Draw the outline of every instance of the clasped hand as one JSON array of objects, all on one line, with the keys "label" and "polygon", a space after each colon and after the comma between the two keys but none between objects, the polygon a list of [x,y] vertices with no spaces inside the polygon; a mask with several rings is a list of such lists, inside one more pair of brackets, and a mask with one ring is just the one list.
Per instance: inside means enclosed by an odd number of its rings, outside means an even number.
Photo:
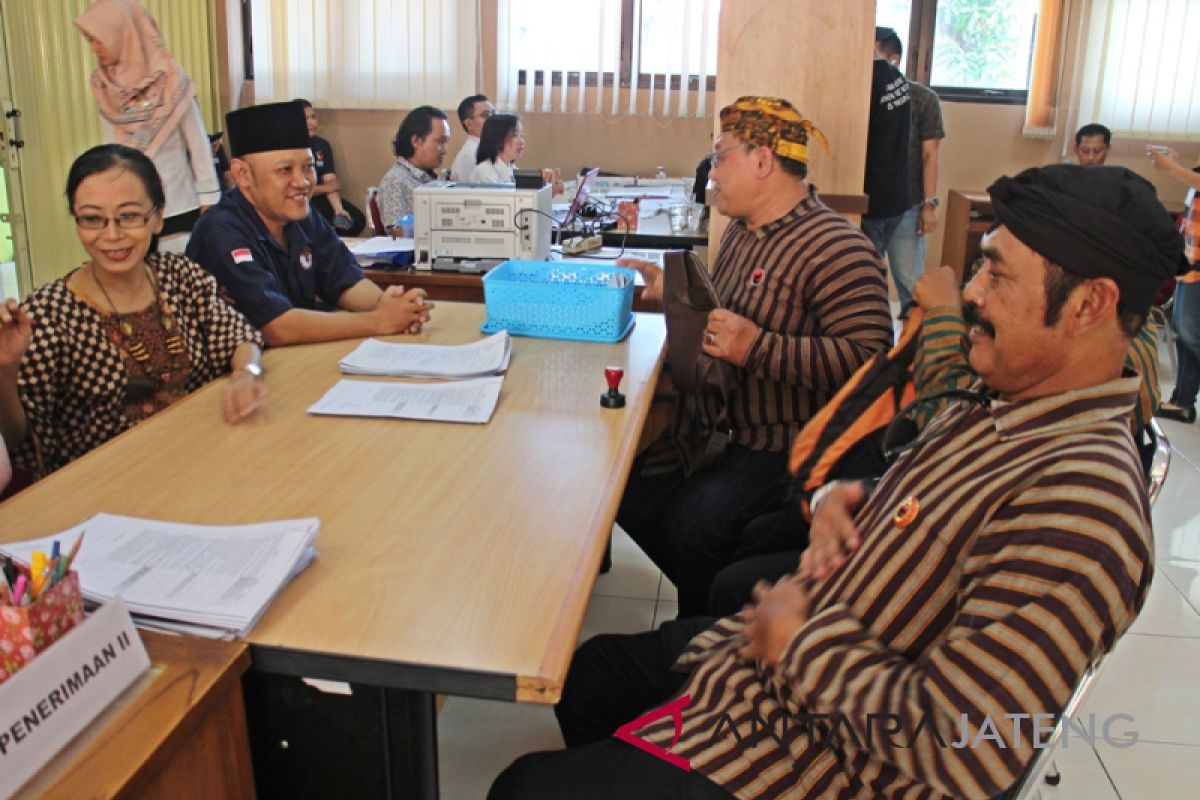
[{"label": "clasped hand", "polygon": [[418,334],[430,318],[430,312],[436,305],[427,299],[427,294],[424,289],[416,288],[406,291],[403,286],[389,286],[381,294],[375,308],[382,319],[385,333],[401,333]]},{"label": "clasped hand", "polygon": [[788,576],[771,585],[766,581],[760,581],[753,590],[754,603],[746,606],[740,614],[744,623],[742,634],[745,642],[739,649],[739,653],[743,658],[762,662],[770,666],[779,663],[788,644],[808,619],[810,603],[808,595],[801,581],[795,576]]}]

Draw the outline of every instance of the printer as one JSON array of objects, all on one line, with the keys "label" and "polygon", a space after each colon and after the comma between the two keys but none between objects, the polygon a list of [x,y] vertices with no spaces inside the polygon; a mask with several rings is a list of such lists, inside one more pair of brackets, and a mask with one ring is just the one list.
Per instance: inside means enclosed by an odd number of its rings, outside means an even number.
[{"label": "printer", "polygon": [[447,269],[457,271],[481,271],[502,261],[511,259],[546,260],[550,253],[553,219],[551,215],[551,188],[548,184],[537,188],[517,188],[511,184],[470,184],[436,181],[414,188],[414,228],[415,266],[420,269]]}]

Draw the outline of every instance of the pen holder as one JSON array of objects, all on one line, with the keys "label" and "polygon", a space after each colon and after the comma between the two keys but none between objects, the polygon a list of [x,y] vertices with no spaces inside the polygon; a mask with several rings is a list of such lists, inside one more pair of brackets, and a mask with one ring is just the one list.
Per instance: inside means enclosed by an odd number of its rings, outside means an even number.
[{"label": "pen holder", "polygon": [[77,572],[72,571],[27,607],[0,606],[0,685],[83,620],[83,605],[79,580]]},{"label": "pen holder", "polygon": [[639,218],[639,205],[637,200],[623,200],[617,203],[617,215],[624,222],[620,227],[623,233],[625,231],[632,232],[637,231]]}]

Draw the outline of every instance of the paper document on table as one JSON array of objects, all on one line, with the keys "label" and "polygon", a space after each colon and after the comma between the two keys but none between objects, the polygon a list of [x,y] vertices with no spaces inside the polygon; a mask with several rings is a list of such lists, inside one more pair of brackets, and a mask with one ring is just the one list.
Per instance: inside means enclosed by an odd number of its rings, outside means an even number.
[{"label": "paper document on table", "polygon": [[483,424],[490,420],[498,400],[503,378],[496,376],[445,383],[423,384],[350,380],[340,380],[320,400],[308,409],[308,413],[320,415],[380,417],[419,420]]},{"label": "paper document on table", "polygon": [[72,542],[85,530],[86,534],[71,567],[80,577],[83,595],[89,602],[104,603],[117,594],[123,596],[135,617],[148,616],[163,625],[173,622],[215,629],[214,634],[244,634],[255,622],[281,588],[309,563],[316,553],[312,546],[320,527],[319,519],[309,518],[232,526],[209,526],[175,523],[105,514],[99,514],[69,530],[45,539],[2,545],[0,551],[28,564],[35,550],[51,551],[53,541]]},{"label": "paper document on table", "polygon": [[507,369],[511,355],[511,338],[505,330],[474,342],[456,346],[390,343],[372,339],[365,340],[340,362],[341,371],[347,374],[434,378],[471,378],[499,374]]}]

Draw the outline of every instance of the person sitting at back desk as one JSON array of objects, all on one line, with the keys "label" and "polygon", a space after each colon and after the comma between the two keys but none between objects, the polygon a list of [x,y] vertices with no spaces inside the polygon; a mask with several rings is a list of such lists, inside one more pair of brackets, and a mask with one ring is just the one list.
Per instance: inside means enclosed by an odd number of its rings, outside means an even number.
[{"label": "person sitting at back desk", "polygon": [[394,228],[400,219],[414,212],[413,191],[416,187],[436,180],[435,170],[441,166],[447,154],[450,137],[450,129],[444,112],[431,106],[420,106],[405,116],[393,141],[393,151],[396,157],[395,163],[382,178],[379,185],[378,203],[383,225],[389,229]]},{"label": "person sitting at back desk", "polygon": [[318,121],[316,110],[308,100],[298,98],[294,101],[304,106],[307,128],[310,138],[310,148],[313,154],[316,176],[311,205],[329,221],[341,236],[358,237],[365,227],[365,216],[362,211],[341,196],[341,184],[336,175],[335,160],[331,144],[324,138],[317,135]]},{"label": "person sitting at back desk", "polygon": [[525,141],[524,131],[521,121],[516,115],[496,113],[490,116],[484,125],[476,155],[477,163],[471,173],[469,183],[515,183],[514,173],[515,162],[524,153]]},{"label": "person sitting at back desk", "polygon": [[[674,426],[635,459],[618,513],[618,522],[678,587],[681,616],[704,613],[713,576],[737,557],[739,535],[750,519],[782,503],[788,444],[802,426],[872,354],[891,344],[892,331],[883,266],[869,240],[816,197],[807,184],[808,138],[817,129],[784,99],[745,96],[720,112],[721,133],[712,156],[711,182],[716,186],[716,209],[735,219],[724,234],[711,279],[725,307],[709,313],[703,352],[734,365],[739,380],[727,407],[712,398],[681,398]],[[644,301],[662,297],[662,269],[648,262],[621,260],[639,269],[645,280]],[[705,469],[699,454],[715,443],[728,443],[720,462]]]},{"label": "person sitting at back desk", "polygon": [[452,163],[450,179],[461,182],[467,182],[477,162],[476,156],[483,127],[489,117],[495,113],[495,108],[485,95],[476,94],[466,97],[458,106],[457,113],[467,138]]},{"label": "person sitting at back desk", "polygon": [[1055,165],[1000,179],[989,189],[1000,226],[984,238],[985,265],[966,289],[967,324],[949,319],[922,332],[969,341],[973,373],[935,366],[941,351],[928,346],[930,388],[952,385],[969,397],[943,398],[943,407],[869,494],[860,483],[838,484],[816,508],[812,530],[850,553],[843,564],[822,579],[805,570],[756,591],[756,603],[733,618],[668,622],[654,633],[594,637],[575,654],[556,712],[569,750],[523,756],[496,779],[488,800],[547,798],[737,797],[743,800],[904,797],[994,798],[1009,790],[1047,736],[1084,669],[1126,632],[1144,602],[1154,572],[1148,498],[1127,422],[1137,389],[1136,376],[1122,375],[1125,352],[1159,288],[1176,266],[1183,243],[1164,217],[1152,186],[1128,170]]},{"label": "person sitting at back desk", "polygon": [[1110,151],[1112,135],[1110,128],[1098,123],[1090,123],[1081,127],[1074,135],[1074,150],[1079,166],[1103,166]]},{"label": "person sitting at back desk", "polygon": [[226,117],[236,188],[226,191],[219,204],[201,218],[188,242],[187,255],[213,273],[234,304],[262,332],[270,346],[420,331],[433,305],[425,300],[425,290],[395,286],[383,291],[363,275],[354,258],[327,221],[310,208],[309,201],[315,178],[303,107],[292,101],[251,107],[231,112]]}]

